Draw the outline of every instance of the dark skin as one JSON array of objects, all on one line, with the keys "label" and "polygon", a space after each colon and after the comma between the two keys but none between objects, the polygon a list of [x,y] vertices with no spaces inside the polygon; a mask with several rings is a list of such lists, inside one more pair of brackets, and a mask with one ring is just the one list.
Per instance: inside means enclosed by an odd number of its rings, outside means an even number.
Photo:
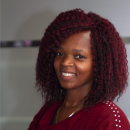
[{"label": "dark skin", "polygon": [[[64,120],[68,118],[70,114],[74,112],[75,111],[77,112],[81,110],[84,103],[83,101],[84,97],[88,95],[88,94],[91,90],[93,82],[93,61],[91,45],[90,38],[91,31],[87,30],[89,31],[85,31],[77,33],[72,35],[68,38],[61,44],[57,50],[57,55],[55,58],[54,62],[54,66],[56,73],[58,79],[61,85],[65,90],[66,88],[66,95],[64,99],[64,101],[54,119],[54,124],[55,124]],[[57,121],[56,123],[56,119],[57,117]]]}]

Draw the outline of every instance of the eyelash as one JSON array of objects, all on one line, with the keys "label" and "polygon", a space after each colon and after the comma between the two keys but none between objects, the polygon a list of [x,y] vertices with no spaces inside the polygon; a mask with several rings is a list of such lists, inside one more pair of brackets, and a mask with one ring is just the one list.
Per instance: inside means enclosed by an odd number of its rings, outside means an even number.
[{"label": "eyelash", "polygon": [[81,55],[78,55],[75,57],[79,56],[78,60],[79,59],[81,59],[85,58],[85,57]]},{"label": "eyelash", "polygon": [[63,54],[59,52],[55,55],[59,56],[63,56]]},{"label": "eyelash", "polygon": [[[79,56],[78,60],[79,59],[81,59],[86,58],[84,56],[80,55],[78,55],[75,57],[77,58],[77,56]],[[63,54],[59,52],[58,51],[57,56],[63,56]]]}]

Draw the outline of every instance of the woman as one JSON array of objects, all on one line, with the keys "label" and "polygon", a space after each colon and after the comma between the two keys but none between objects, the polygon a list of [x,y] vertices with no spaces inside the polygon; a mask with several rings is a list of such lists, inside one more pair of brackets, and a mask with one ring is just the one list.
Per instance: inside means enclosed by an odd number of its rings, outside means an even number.
[{"label": "woman", "polygon": [[129,122],[122,110],[118,106],[112,102],[116,96],[120,97],[126,88],[128,75],[127,58],[125,46],[121,39],[119,35],[116,31],[114,27],[108,20],[103,18],[98,15],[91,12],[87,14],[81,9],[76,9],[70,11],[64,12],[60,14],[56,18],[49,26],[46,30],[41,42],[38,55],[36,69],[36,85],[41,92],[43,97],[45,97],[45,104],[34,118],[28,130],[114,130],[118,129],[125,130],[129,130],[130,128]]}]

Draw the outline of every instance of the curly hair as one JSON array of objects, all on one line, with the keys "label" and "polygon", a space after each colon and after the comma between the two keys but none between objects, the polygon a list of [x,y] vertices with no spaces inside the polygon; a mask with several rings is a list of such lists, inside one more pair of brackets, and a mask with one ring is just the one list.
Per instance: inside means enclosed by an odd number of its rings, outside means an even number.
[{"label": "curly hair", "polygon": [[91,43],[93,55],[93,68],[94,80],[93,84],[92,89],[89,94],[84,97],[84,107],[87,103],[89,107],[90,107],[99,102],[103,102],[109,100],[113,101],[116,96],[120,97],[126,88],[127,86],[128,72],[127,57],[125,45],[119,35],[112,23],[96,14],[91,12],[87,14],[81,9],[72,10],[60,13],[55,19],[48,27],[45,32],[40,43],[39,51],[37,60],[36,69],[36,86],[41,93],[43,98],[45,96],[45,102],[53,103],[59,100],[63,100],[65,96],[66,92],[60,85],[55,72],[53,64],[56,53],[56,48],[67,38],[71,35],[82,31],[91,30]]}]

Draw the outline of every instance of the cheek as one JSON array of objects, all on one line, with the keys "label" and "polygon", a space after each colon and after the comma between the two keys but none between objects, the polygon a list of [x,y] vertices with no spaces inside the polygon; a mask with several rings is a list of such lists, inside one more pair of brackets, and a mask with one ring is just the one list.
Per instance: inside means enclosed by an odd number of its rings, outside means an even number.
[{"label": "cheek", "polygon": [[92,74],[93,76],[93,64],[90,60],[90,62],[87,62],[83,64],[79,64],[77,67],[79,72],[80,73],[84,75],[84,74],[87,75],[85,74],[91,75]]},{"label": "cheek", "polygon": [[58,59],[56,57],[54,60],[54,65],[53,63],[55,70],[56,72],[59,68],[59,65],[60,63]]}]

